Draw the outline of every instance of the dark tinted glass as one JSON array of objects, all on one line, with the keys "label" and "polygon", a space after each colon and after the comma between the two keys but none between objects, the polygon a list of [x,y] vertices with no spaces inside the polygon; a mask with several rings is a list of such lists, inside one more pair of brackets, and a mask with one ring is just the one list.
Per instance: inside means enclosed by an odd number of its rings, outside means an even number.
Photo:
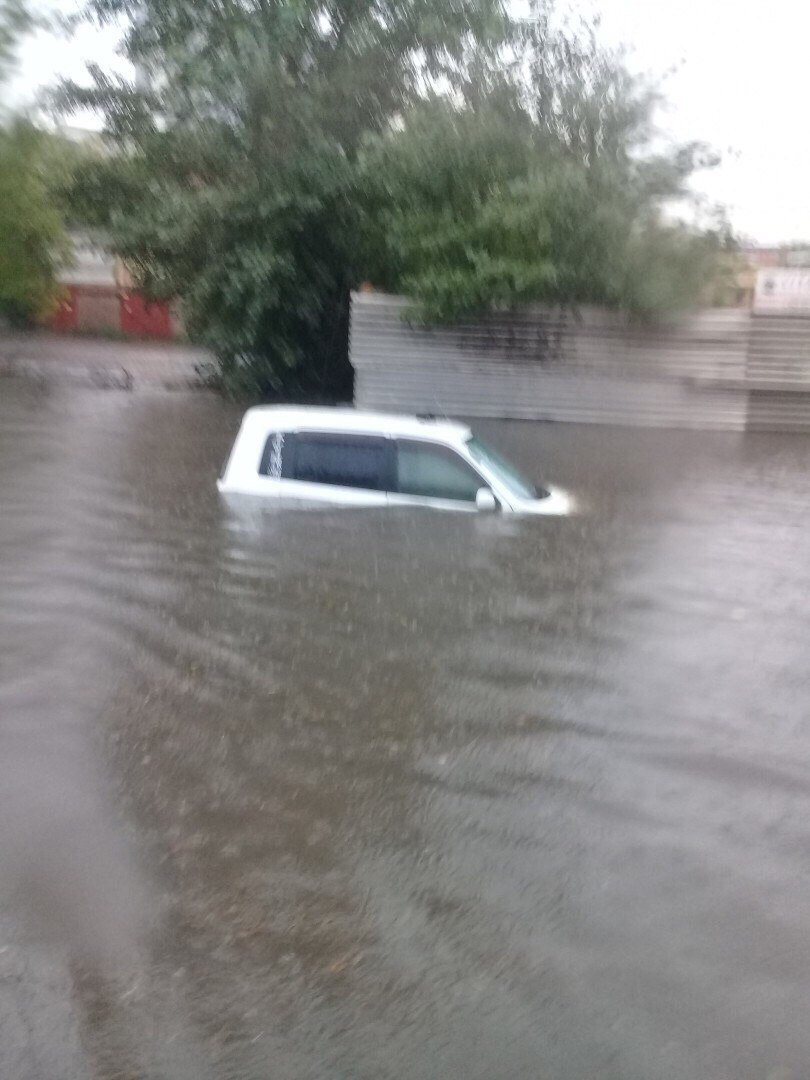
[{"label": "dark tinted glass", "polygon": [[294,441],[294,461],[292,469],[293,478],[301,481],[374,490],[385,490],[386,464],[389,440],[373,437],[311,434],[307,433],[296,433]]},{"label": "dark tinted glass", "polygon": [[398,492],[405,494],[453,500],[474,502],[479,488],[486,486],[484,481],[459,455],[449,448],[417,441],[399,440],[397,444],[397,472]]}]

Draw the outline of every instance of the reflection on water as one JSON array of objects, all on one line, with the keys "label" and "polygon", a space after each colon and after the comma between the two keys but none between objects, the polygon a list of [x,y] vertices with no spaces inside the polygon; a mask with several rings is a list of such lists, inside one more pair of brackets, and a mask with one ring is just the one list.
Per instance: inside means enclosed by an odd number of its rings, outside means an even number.
[{"label": "reflection on water", "polygon": [[213,484],[238,422],[236,410],[208,396],[39,391],[5,380],[0,398],[0,656],[0,894],[6,950],[0,952],[0,1074],[18,1077],[285,1078],[717,1078],[804,1077],[810,1046],[803,1012],[810,985],[808,692],[810,545],[805,520],[810,490],[810,443],[800,438],[615,431],[487,422],[476,427],[531,475],[572,488],[586,511],[571,519],[227,506]]}]

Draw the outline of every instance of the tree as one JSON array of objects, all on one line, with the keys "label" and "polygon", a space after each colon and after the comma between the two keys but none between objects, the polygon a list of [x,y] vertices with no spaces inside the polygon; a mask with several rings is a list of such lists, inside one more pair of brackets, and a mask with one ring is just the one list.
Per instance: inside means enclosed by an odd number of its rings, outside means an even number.
[{"label": "tree", "polygon": [[47,314],[57,300],[60,290],[55,273],[69,255],[69,245],[60,214],[43,175],[44,142],[47,137],[25,121],[17,121],[7,129],[0,129],[0,313],[16,323],[25,323]]},{"label": "tree", "polygon": [[[59,290],[55,272],[68,253],[68,243],[51,189],[46,179],[49,137],[22,119],[13,119],[0,129],[0,314],[17,322],[26,322],[47,313],[56,300]],[[0,87],[11,72],[18,40],[31,24],[27,10],[19,0],[0,0]]]},{"label": "tree", "polygon": [[451,81],[464,49],[502,34],[504,22],[497,0],[411,0],[393,5],[375,0],[344,0],[330,4],[95,3],[98,17],[126,14],[131,19],[126,51],[152,79],[149,93],[108,80],[96,70],[91,89],[65,88],[62,100],[73,106],[92,104],[105,109],[108,128],[125,156],[86,171],[77,194],[87,209],[89,191],[107,194],[106,222],[118,250],[131,262],[145,288],[155,295],[181,294],[190,331],[214,350],[229,387],[256,391],[336,392],[349,374],[346,356],[347,297],[357,273],[355,254],[359,204],[355,163],[360,140],[384,127],[433,80]]},{"label": "tree", "polygon": [[[92,68],[90,86],[63,85],[57,97],[63,108],[94,107],[103,110],[113,155],[80,169],[73,210],[104,229],[150,295],[181,297],[190,334],[213,350],[226,386],[256,395],[336,394],[346,390],[348,293],[363,278],[411,293],[425,318],[444,318],[544,299],[568,303],[595,301],[650,312],[688,299],[682,287],[698,278],[669,266],[694,268],[715,243],[683,227],[665,225],[661,207],[678,195],[702,151],[695,146],[656,156],[648,146],[656,94],[627,73],[620,55],[601,49],[594,33],[555,28],[547,5],[524,24],[511,23],[497,0],[131,0],[89,0],[93,18],[126,20],[124,50],[139,72],[131,84]],[[652,264],[661,269],[656,290],[644,278]]]},{"label": "tree", "polygon": [[689,199],[687,181],[696,168],[713,164],[715,158],[697,143],[652,151],[657,90],[627,72],[621,53],[599,47],[593,27],[554,29],[546,8],[516,34],[512,77],[503,81],[497,67],[480,66],[459,101],[440,96],[411,110],[400,125],[367,141],[362,162],[366,187],[374,193],[367,225],[373,278],[415,300],[410,313],[428,321],[441,321],[541,301],[564,305],[600,303],[648,318],[698,302],[719,270],[731,240],[722,216],[701,227],[680,223],[672,213],[675,204]]},{"label": "tree", "polygon": [[16,49],[20,38],[32,25],[31,15],[23,0],[0,0],[0,85],[6,82],[13,68],[16,57]]},{"label": "tree", "polygon": [[73,206],[93,210],[150,294],[181,296],[190,333],[214,350],[228,387],[260,393],[345,393],[348,290],[355,277],[353,249],[359,219],[354,167],[359,145],[369,132],[379,132],[432,82],[450,84],[465,48],[499,38],[505,23],[499,0],[330,0],[318,3],[307,0],[91,0],[90,9],[95,18],[126,18],[125,52],[140,70],[137,85],[113,80],[93,69],[91,87],[62,86],[61,101],[68,109],[88,105],[102,109],[117,158],[84,170]]}]

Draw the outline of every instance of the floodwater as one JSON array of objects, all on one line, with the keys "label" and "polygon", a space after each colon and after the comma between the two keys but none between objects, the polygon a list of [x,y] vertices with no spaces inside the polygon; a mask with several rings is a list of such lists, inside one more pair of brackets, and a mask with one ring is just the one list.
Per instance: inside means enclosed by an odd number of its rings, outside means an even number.
[{"label": "floodwater", "polygon": [[2,1080],[524,1080],[801,1080],[810,1068],[810,441],[799,437],[649,432],[483,422],[478,429],[536,478],[570,486],[584,506],[578,518],[517,520],[502,516],[224,506],[213,485],[239,419],[235,409],[207,395],[45,389],[6,379],[0,388],[0,1070]]}]

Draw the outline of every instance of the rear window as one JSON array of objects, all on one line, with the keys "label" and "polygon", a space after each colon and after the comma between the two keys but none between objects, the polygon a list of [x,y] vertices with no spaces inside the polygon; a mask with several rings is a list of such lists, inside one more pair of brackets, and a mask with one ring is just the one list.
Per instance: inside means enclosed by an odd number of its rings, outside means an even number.
[{"label": "rear window", "polygon": [[260,475],[267,476],[277,479],[289,474],[283,470],[289,458],[289,448],[288,441],[291,437],[283,432],[272,432],[268,438],[265,444],[259,468]]},{"label": "rear window", "polygon": [[274,472],[274,454],[273,437],[268,441],[271,449],[266,448],[264,457],[270,470],[267,474],[306,482],[372,490],[387,490],[389,450],[389,440],[381,437],[322,433],[299,432],[285,436],[280,452],[280,460],[277,465],[279,471]]}]

